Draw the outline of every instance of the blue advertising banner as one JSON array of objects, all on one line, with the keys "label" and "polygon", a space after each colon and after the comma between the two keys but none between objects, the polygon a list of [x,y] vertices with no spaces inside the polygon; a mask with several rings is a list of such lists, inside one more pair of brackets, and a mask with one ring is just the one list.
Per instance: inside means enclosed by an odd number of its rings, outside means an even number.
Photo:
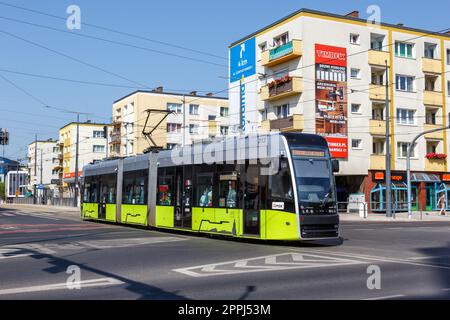
[{"label": "blue advertising banner", "polygon": [[232,83],[241,80],[243,76],[246,77],[250,77],[256,73],[256,42],[255,38],[252,38],[230,49],[230,82]]}]

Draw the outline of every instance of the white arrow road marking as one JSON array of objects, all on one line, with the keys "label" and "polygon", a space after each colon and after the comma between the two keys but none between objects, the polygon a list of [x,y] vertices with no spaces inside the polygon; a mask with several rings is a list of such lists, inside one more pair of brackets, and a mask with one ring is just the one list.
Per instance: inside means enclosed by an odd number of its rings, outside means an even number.
[{"label": "white arrow road marking", "polygon": [[321,255],[313,254],[285,253],[272,255],[231,261],[183,268],[175,269],[173,271],[194,277],[202,277],[237,274],[244,273],[270,271],[274,271],[300,269],[326,267],[361,264],[366,262],[345,258],[339,258]]},{"label": "white arrow road marking", "polygon": [[[41,285],[36,286],[17,288],[8,289],[0,290],[0,295],[6,295],[24,293],[40,292],[44,291],[61,290],[68,290],[66,283],[61,283],[57,284]],[[96,279],[81,281],[78,283],[71,283],[71,285],[80,284],[81,289],[89,287],[108,286],[122,284],[123,282],[119,280],[112,278],[99,278]],[[79,290],[77,290],[70,290],[75,292]]]}]

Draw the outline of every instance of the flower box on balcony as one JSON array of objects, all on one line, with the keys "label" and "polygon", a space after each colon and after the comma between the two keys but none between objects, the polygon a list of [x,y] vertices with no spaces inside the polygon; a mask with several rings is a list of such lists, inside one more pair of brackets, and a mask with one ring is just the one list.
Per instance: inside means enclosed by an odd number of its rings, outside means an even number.
[{"label": "flower box on balcony", "polygon": [[448,156],[446,154],[434,153],[430,153],[426,155],[426,158],[429,160],[446,160]]}]

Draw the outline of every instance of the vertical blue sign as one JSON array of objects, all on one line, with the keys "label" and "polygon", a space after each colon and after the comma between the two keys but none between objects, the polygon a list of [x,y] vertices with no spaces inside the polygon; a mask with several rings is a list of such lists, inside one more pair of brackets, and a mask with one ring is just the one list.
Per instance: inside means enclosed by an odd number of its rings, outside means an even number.
[{"label": "vertical blue sign", "polygon": [[245,93],[246,95],[245,79],[243,75],[240,84],[240,110],[241,128],[242,132],[245,132],[246,126],[246,98]]},{"label": "vertical blue sign", "polygon": [[241,80],[243,76],[246,77],[250,77],[256,73],[256,41],[254,37],[248,40],[231,48],[230,51],[230,82],[232,83]]}]

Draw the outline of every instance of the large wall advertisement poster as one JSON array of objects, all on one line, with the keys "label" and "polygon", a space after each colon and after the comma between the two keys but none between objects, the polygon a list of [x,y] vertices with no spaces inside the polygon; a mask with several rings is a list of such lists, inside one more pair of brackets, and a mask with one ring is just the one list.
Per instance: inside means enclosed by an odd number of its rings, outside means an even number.
[{"label": "large wall advertisement poster", "polygon": [[347,50],[345,48],[316,44],[315,49],[316,79],[316,133],[325,137],[328,142],[332,157],[342,159],[348,159],[348,141],[347,100]]}]

